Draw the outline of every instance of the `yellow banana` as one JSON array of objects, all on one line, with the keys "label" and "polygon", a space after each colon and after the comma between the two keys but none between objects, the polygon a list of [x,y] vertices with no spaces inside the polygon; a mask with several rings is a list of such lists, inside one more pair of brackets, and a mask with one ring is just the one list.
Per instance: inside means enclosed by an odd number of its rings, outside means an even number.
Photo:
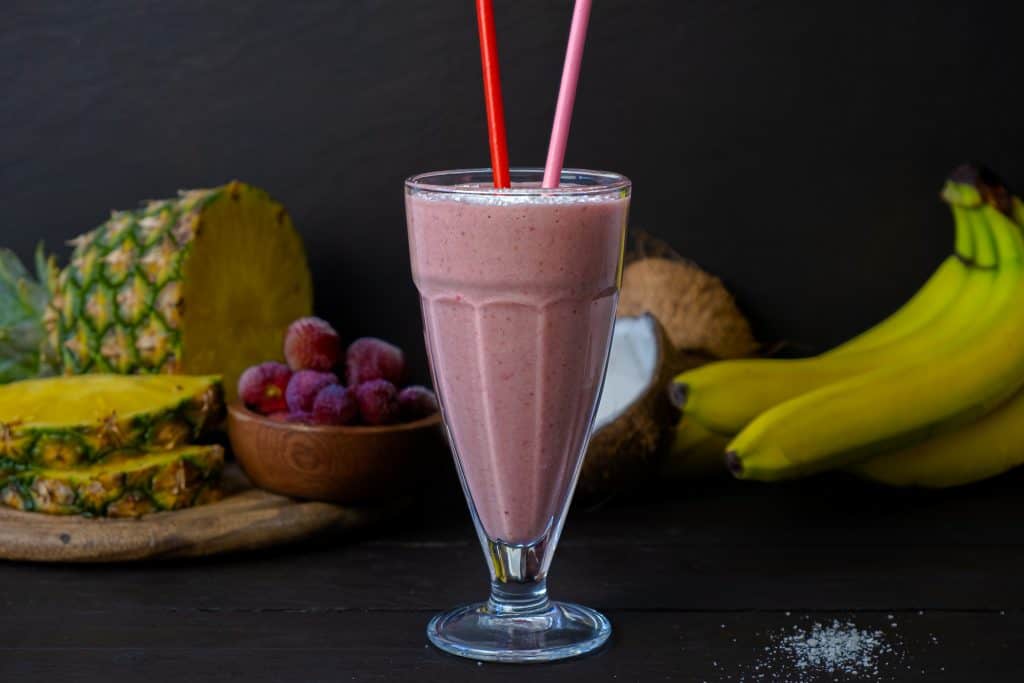
[{"label": "yellow banana", "polygon": [[929,347],[960,335],[966,321],[974,318],[989,297],[996,257],[995,242],[987,224],[973,212],[953,204],[953,212],[958,232],[972,235],[974,262],[959,288],[949,293],[949,302],[944,311],[919,325],[916,329],[880,346],[840,354],[801,359],[746,359],[715,362],[681,374],[674,380],[671,392],[674,401],[687,417],[720,434],[736,434],[761,413],[780,403],[833,383],[919,357],[922,346]]},{"label": "yellow banana", "polygon": [[918,444],[849,465],[846,469],[861,477],[892,486],[915,486],[941,488],[975,482],[1000,474],[1024,463],[1024,392],[1018,392],[1012,399],[987,415],[950,433],[934,436]]},{"label": "yellow banana", "polygon": [[902,307],[875,326],[821,355],[826,356],[834,356],[878,348],[914,332],[932,320],[943,312],[953,296],[962,288],[970,271],[969,265],[960,256],[949,256],[940,265],[919,291]]},{"label": "yellow banana", "polygon": [[[877,456],[848,466],[847,470],[863,478],[893,486],[916,486],[938,488],[967,484],[1000,474],[1024,463],[1024,390],[991,413],[950,433],[933,437],[913,446]],[[1013,215],[1019,225],[1024,224],[1024,204],[1017,198],[1012,198]]]},{"label": "yellow banana", "polygon": [[997,241],[998,269],[990,272],[992,294],[976,316],[963,318],[963,334],[920,349],[916,358],[821,388],[772,408],[756,419],[728,445],[727,463],[739,477],[772,480],[816,472],[921,441],[985,415],[1015,393],[1024,383],[1024,245],[1019,227],[1000,210],[1009,211],[1009,204],[996,208],[994,198],[1007,196],[983,174],[958,169],[943,192],[948,202],[967,210],[970,219],[988,222]]},{"label": "yellow banana", "polygon": [[828,356],[841,355],[878,348],[914,332],[941,314],[956,294],[964,285],[969,274],[969,265],[974,259],[973,233],[962,223],[957,220],[954,253],[945,259],[924,284],[903,306],[873,327],[821,355]]},{"label": "yellow banana", "polygon": [[692,420],[684,417],[679,422],[670,451],[664,462],[661,474],[667,478],[680,479],[704,477],[727,472],[724,461],[725,448],[731,438],[714,433]]}]

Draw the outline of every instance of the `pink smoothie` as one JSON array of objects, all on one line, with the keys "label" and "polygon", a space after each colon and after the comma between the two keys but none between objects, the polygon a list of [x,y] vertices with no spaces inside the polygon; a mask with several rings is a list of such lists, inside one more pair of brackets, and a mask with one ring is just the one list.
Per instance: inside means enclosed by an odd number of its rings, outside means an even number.
[{"label": "pink smoothie", "polygon": [[598,196],[557,196],[459,195],[419,191],[406,194],[413,277],[421,296],[427,347],[457,459],[481,524],[489,538],[513,544],[530,543],[543,537],[557,521],[573,488],[603,376],[616,303],[629,198],[611,193]]}]

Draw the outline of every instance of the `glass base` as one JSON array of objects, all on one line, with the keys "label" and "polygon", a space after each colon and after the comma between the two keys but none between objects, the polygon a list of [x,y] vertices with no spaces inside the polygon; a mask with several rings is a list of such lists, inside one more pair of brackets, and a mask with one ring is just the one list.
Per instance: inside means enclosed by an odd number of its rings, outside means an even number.
[{"label": "glass base", "polygon": [[476,660],[513,663],[546,662],[579,656],[597,649],[607,641],[611,633],[611,625],[603,615],[593,609],[570,603],[548,602],[544,609],[526,614],[495,614],[491,607],[493,603],[486,602],[467,605],[436,616],[428,624],[427,635],[431,643],[447,653]]}]

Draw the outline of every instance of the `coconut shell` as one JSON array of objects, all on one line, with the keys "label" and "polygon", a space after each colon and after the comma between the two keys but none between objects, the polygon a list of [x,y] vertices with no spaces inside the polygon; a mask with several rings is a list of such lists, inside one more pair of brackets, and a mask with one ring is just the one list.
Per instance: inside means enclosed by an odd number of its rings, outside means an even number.
[{"label": "coconut shell", "polygon": [[747,320],[739,310],[732,296],[726,289],[720,279],[708,273],[689,261],[676,257],[646,257],[634,261],[624,268],[618,311],[619,316],[635,316],[647,313],[654,315],[665,328],[675,350],[708,355],[718,359],[744,357],[752,354],[759,348]]},{"label": "coconut shell", "polygon": [[679,417],[679,412],[669,401],[667,387],[675,375],[672,359],[673,353],[664,327],[651,315],[657,346],[655,367],[650,384],[633,403],[624,410],[611,422],[598,429],[593,435],[583,464],[575,496],[578,503],[590,506],[605,502],[616,495],[624,495],[651,481],[658,472],[672,436],[673,428]]},{"label": "coconut shell", "polygon": [[699,353],[684,351],[678,351],[670,355],[668,362],[672,370],[671,375],[674,377],[684,372],[694,369],[718,359],[705,353]]}]

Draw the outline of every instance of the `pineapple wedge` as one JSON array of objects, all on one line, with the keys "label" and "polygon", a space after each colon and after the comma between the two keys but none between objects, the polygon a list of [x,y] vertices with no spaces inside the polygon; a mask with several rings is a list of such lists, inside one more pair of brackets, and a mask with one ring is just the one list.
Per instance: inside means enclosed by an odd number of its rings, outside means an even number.
[{"label": "pineapple wedge", "polygon": [[185,191],[175,198],[147,202],[140,210],[115,211],[105,223],[69,242],[74,246],[69,265],[61,271],[54,257],[47,258],[40,248],[36,256],[37,283],[12,252],[0,249],[0,382],[49,374],[118,373],[174,373],[223,376],[229,397],[233,398],[239,374],[251,364],[282,357],[282,338],[289,323],[312,312],[312,283],[303,243],[284,207],[257,188],[235,181],[216,188]]},{"label": "pineapple wedge", "polygon": [[14,509],[64,515],[76,514],[115,517],[136,517],[153,512],[179,509],[215,500],[219,497],[218,483],[224,462],[223,449],[218,446],[190,446],[168,452],[143,454],[125,452],[113,455],[102,464],[73,470],[45,469],[31,469],[8,473],[0,490],[0,502]]},{"label": "pineapple wedge", "polygon": [[206,429],[217,426],[223,415],[223,391],[220,378],[215,376],[151,375],[102,375],[98,374],[29,380],[0,386],[0,468],[17,470],[32,467],[56,470],[80,467],[103,462],[108,456],[126,450],[172,450],[191,442]]},{"label": "pineapple wedge", "polygon": [[98,228],[75,239],[70,265],[49,282],[53,298],[43,320],[65,374],[156,372],[223,375],[231,397],[238,377],[249,364],[280,357],[284,332],[290,321],[311,314],[312,285],[303,244],[283,206],[271,200],[265,192],[237,181],[214,189],[183,192],[179,198],[149,202],[138,211],[119,211]]}]

